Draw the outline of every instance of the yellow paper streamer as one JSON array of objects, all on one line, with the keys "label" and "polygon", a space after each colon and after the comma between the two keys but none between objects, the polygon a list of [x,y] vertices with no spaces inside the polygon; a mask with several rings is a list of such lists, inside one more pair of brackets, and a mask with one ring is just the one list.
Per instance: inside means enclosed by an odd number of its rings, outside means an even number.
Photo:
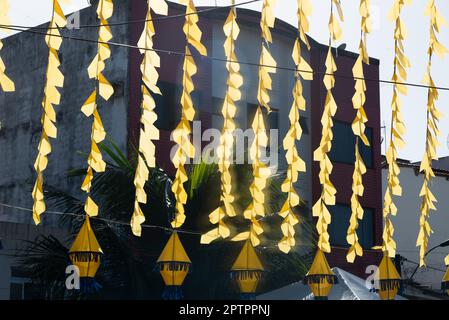
[{"label": "yellow paper streamer", "polygon": [[266,132],[262,110],[263,106],[269,113],[271,109],[269,106],[270,98],[268,93],[272,88],[272,81],[269,73],[275,73],[276,62],[271,55],[267,48],[268,44],[272,42],[272,38],[270,28],[274,27],[275,17],[273,11],[274,5],[276,1],[270,0],[264,0],[263,5],[260,24],[262,35],[262,44],[260,60],[259,75],[258,94],[257,96],[259,104],[252,124],[252,128],[254,133],[254,139],[250,147],[249,156],[252,162],[254,180],[250,186],[251,202],[244,212],[244,217],[251,221],[250,231],[241,233],[234,237],[232,241],[250,240],[254,247],[258,246],[261,242],[259,237],[263,232],[263,228],[257,218],[258,216],[265,217],[265,207],[264,209],[265,197],[264,190],[267,184],[267,180],[271,173],[270,169],[261,161],[261,151],[268,146],[268,137]]},{"label": "yellow paper streamer", "polygon": [[48,156],[51,152],[51,146],[49,138],[55,139],[57,135],[56,120],[56,114],[54,108],[55,105],[59,105],[61,97],[58,88],[63,88],[64,76],[59,69],[60,63],[58,55],[58,51],[62,43],[62,38],[59,37],[60,34],[58,28],[63,28],[66,24],[66,19],[59,4],[58,0],[54,0],[52,18],[50,22],[49,27],[45,41],[49,50],[49,54],[46,75],[46,82],[44,90],[44,95],[42,103],[43,113],[41,118],[42,132],[38,148],[38,154],[34,166],[35,170],[37,174],[37,178],[32,192],[33,202],[33,219],[36,225],[40,223],[40,216],[46,209],[43,190],[43,173],[47,167],[48,161]]},{"label": "yellow paper streamer", "polygon": [[438,110],[435,103],[438,99],[438,91],[431,75],[432,58],[434,53],[443,58],[449,51],[439,42],[437,36],[441,28],[446,22],[439,12],[435,4],[435,0],[429,0],[425,13],[430,19],[429,42],[428,54],[429,56],[426,73],[424,77],[423,83],[429,86],[428,92],[427,113],[427,125],[426,138],[427,138],[424,156],[419,171],[424,173],[424,180],[420,194],[422,201],[420,209],[420,229],[417,240],[416,245],[420,247],[420,266],[425,266],[425,256],[427,249],[429,236],[433,232],[428,221],[430,210],[436,210],[435,204],[437,200],[431,191],[429,186],[431,178],[435,176],[432,167],[432,160],[438,160],[437,152],[438,140],[440,133],[438,127],[438,123],[442,115]]},{"label": "yellow paper streamer", "polygon": [[405,130],[405,126],[401,110],[401,102],[398,94],[407,95],[407,87],[401,83],[406,82],[407,74],[406,70],[410,67],[410,63],[404,53],[404,49],[403,42],[406,37],[406,28],[400,17],[403,6],[411,3],[411,0],[395,0],[389,15],[390,19],[395,22],[395,30],[394,32],[395,46],[394,71],[392,81],[396,82],[393,87],[393,95],[391,104],[392,110],[392,114],[390,144],[386,156],[388,167],[388,179],[386,191],[384,197],[384,206],[383,210],[384,224],[382,250],[390,257],[394,257],[396,250],[396,243],[393,238],[394,228],[389,215],[395,216],[397,212],[397,208],[393,201],[393,195],[398,196],[402,196],[402,189],[400,185],[399,177],[400,169],[396,161],[398,154],[397,148],[402,148],[405,144],[403,137]]},{"label": "yellow paper streamer", "polygon": [[176,151],[172,160],[173,164],[177,170],[173,183],[172,188],[176,202],[176,212],[175,217],[171,224],[173,228],[180,228],[184,223],[186,219],[184,205],[187,201],[187,194],[183,185],[188,179],[188,177],[184,166],[189,158],[194,158],[195,153],[195,149],[190,140],[191,129],[190,122],[194,120],[195,110],[191,95],[195,88],[192,78],[197,72],[197,67],[190,51],[189,44],[193,46],[201,55],[206,56],[208,51],[201,42],[202,33],[197,24],[199,20],[193,0],[180,0],[181,4],[186,5],[186,13],[183,31],[186,36],[187,44],[185,50],[185,56],[183,66],[183,89],[180,103],[182,108],[181,119],[173,134],[173,139],[177,145]]},{"label": "yellow paper streamer", "polygon": [[93,116],[93,122],[91,134],[91,150],[88,159],[88,167],[86,175],[81,187],[82,190],[86,192],[87,197],[84,209],[88,216],[98,216],[98,207],[90,196],[91,184],[94,176],[94,172],[100,173],[105,171],[106,165],[102,157],[98,144],[105,139],[106,133],[97,109],[97,99],[99,94],[106,102],[112,95],[115,92],[112,86],[104,76],[102,72],[105,68],[105,61],[110,58],[111,52],[108,43],[112,38],[112,34],[107,20],[112,16],[114,7],[112,0],[100,0],[97,9],[97,16],[101,23],[98,34],[98,41],[100,42],[97,47],[97,53],[88,68],[88,73],[90,78],[96,80],[96,86],[93,92],[85,102],[81,109],[85,116],[89,117]]},{"label": "yellow paper streamer", "polygon": [[309,30],[309,23],[307,17],[311,15],[312,11],[312,7],[309,0],[297,0],[298,6],[297,16],[298,20],[298,29],[299,35],[295,42],[292,55],[297,70],[308,71],[310,72],[295,71],[295,76],[296,80],[293,90],[293,103],[289,115],[290,127],[283,141],[283,146],[286,153],[286,159],[288,166],[286,178],[282,185],[282,191],[288,194],[287,199],[278,214],[284,219],[281,225],[281,230],[284,236],[278,244],[279,249],[287,254],[295,244],[295,231],[294,227],[299,221],[292,208],[300,204],[301,199],[295,189],[295,184],[298,180],[298,176],[300,172],[306,172],[306,165],[303,159],[299,155],[296,146],[296,142],[300,140],[302,135],[302,130],[300,124],[300,110],[306,111],[306,102],[303,93],[302,79],[307,80],[313,80],[312,68],[302,56],[301,45],[301,41],[310,51],[310,46],[306,34]]},{"label": "yellow paper streamer", "polygon": [[353,106],[357,111],[356,116],[352,124],[352,130],[356,136],[355,149],[355,161],[352,182],[351,211],[351,215],[346,239],[350,246],[346,258],[348,262],[353,263],[356,256],[363,256],[363,250],[359,242],[357,233],[358,221],[363,219],[364,211],[359,201],[359,197],[363,197],[364,191],[363,180],[362,176],[366,173],[366,167],[359,151],[359,140],[362,140],[365,145],[369,147],[369,141],[365,134],[366,124],[368,120],[364,107],[366,100],[366,84],[364,78],[363,63],[369,64],[369,57],[366,47],[366,37],[371,29],[370,6],[370,0],[360,0],[361,30],[361,38],[359,48],[359,56],[353,68],[353,76],[356,78],[355,83],[355,93],[352,99]]},{"label": "yellow paper streamer", "polygon": [[[6,92],[13,92],[15,91],[15,87],[14,83],[5,73],[6,67],[0,55],[0,89],[1,89]],[[10,7],[9,6],[9,1],[5,0],[0,0],[0,24],[3,25],[7,25],[11,22],[8,15]],[[1,40],[0,41],[0,51],[2,50],[3,46],[3,44]]]},{"label": "yellow paper streamer", "polygon": [[313,216],[318,218],[316,226],[318,233],[318,249],[328,253],[331,252],[329,240],[329,235],[327,230],[328,226],[331,222],[331,216],[327,206],[330,205],[335,205],[335,198],[336,190],[330,179],[330,177],[333,167],[328,155],[332,147],[333,134],[332,130],[333,124],[333,117],[338,109],[332,93],[335,83],[334,73],[336,72],[337,67],[332,54],[332,40],[336,41],[342,37],[341,28],[337,18],[334,13],[334,6],[338,11],[338,18],[343,22],[343,15],[339,1],[331,0],[331,12],[329,22],[329,29],[330,35],[329,48],[326,60],[326,74],[323,81],[327,91],[323,114],[321,120],[322,126],[322,136],[319,147],[314,151],[314,161],[318,161],[320,165],[319,179],[322,186],[322,192],[320,197],[314,205],[312,210]]},{"label": "yellow paper streamer", "polygon": [[159,75],[157,70],[160,66],[160,58],[157,52],[151,50],[153,47],[153,38],[155,31],[152,20],[151,10],[160,15],[168,15],[168,6],[165,0],[155,1],[147,0],[148,8],[144,29],[138,42],[138,46],[149,50],[140,49],[143,59],[141,64],[142,80],[142,111],[140,120],[141,124],[138,159],[134,180],[134,184],[136,189],[133,215],[131,219],[131,226],[133,234],[137,236],[141,236],[142,229],[141,224],[146,220],[139,203],[147,204],[147,196],[144,187],[149,178],[149,172],[148,167],[155,167],[156,163],[155,154],[155,146],[152,140],[159,140],[159,131],[155,125],[157,118],[155,110],[156,105],[151,93],[162,95],[157,85]]},{"label": "yellow paper streamer", "polygon": [[[243,78],[239,71],[240,69],[235,52],[235,43],[240,31],[236,19],[237,13],[235,8],[231,8],[230,12],[223,28],[226,38],[224,45],[224,49],[227,60],[232,62],[227,62],[226,67],[228,71],[227,89],[222,109],[222,113],[224,118],[224,123],[219,146],[217,150],[218,158],[218,168],[221,175],[221,194],[220,198],[222,205],[216,209],[209,215],[209,221],[213,224],[218,226],[201,236],[201,243],[206,244],[220,238],[227,238],[230,234],[230,230],[223,219],[227,216],[233,218],[236,214],[235,209],[233,204],[234,200],[232,193],[232,178],[230,170],[230,165],[232,160],[234,141],[234,131],[236,127],[234,119],[237,109],[236,102],[240,100],[241,96],[240,88],[243,84]],[[231,4],[235,4],[234,0]]]}]

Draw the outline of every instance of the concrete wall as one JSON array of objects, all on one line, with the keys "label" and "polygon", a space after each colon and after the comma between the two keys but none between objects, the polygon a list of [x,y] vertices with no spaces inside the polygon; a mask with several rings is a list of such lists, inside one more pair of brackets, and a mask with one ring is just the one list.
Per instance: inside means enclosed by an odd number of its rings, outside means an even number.
[{"label": "concrete wall", "polygon": [[[398,213],[396,217],[391,217],[395,228],[394,238],[397,243],[397,253],[406,258],[415,262],[419,262],[419,247],[415,247],[419,229],[419,220],[421,200],[419,193],[422,186],[423,179],[423,175],[417,175],[414,168],[401,166],[400,180],[403,188],[403,193],[402,197],[394,197],[394,202],[398,208]],[[430,215],[429,222],[434,232],[429,239],[428,249],[443,242],[449,238],[449,199],[447,196],[447,191],[449,187],[449,182],[446,177],[438,176],[432,180],[430,188],[438,201],[436,205],[438,211],[432,211]],[[417,272],[413,279],[418,282],[424,285],[428,285],[433,289],[440,289],[442,279],[444,272],[427,268],[421,268]],[[445,270],[444,259],[449,252],[449,248],[438,248],[429,254],[426,259],[428,267]],[[410,277],[416,265],[408,262],[404,262],[402,275],[405,280]],[[385,192],[388,172],[387,169],[382,169],[383,192]]]},{"label": "concrete wall", "polygon": [[[48,54],[48,49],[41,34],[19,33],[3,40],[2,57],[8,67],[8,73],[15,83],[17,92],[11,93],[0,92],[0,203],[28,208],[32,208],[31,192],[36,176],[33,166],[37,152],[37,146],[42,130],[40,122],[42,111],[41,105]],[[77,196],[84,197],[80,189],[82,178],[67,178],[67,170],[85,167],[90,146],[91,119],[87,119],[80,111],[80,107],[94,89],[94,81],[88,78],[87,69],[97,50],[97,44],[72,40],[64,40],[60,52],[62,71],[65,76],[65,85],[61,93],[62,97],[61,104],[55,108],[57,113],[58,139],[51,140],[53,151],[49,157],[49,165],[44,174],[44,182]],[[62,237],[65,233],[58,232],[58,217],[49,213],[43,215],[41,225],[36,227],[32,221],[31,212],[0,206],[0,237],[6,249],[0,251],[0,299],[9,299],[9,288],[10,268],[16,263],[14,255],[23,247],[23,240],[32,240],[40,233],[51,233]],[[125,152],[127,144],[128,76],[128,49],[111,46],[112,58],[108,60],[105,75],[113,85],[116,91],[113,97],[107,102],[99,102],[99,111],[108,135]],[[63,35],[96,40],[98,28],[86,28],[78,30],[62,30]],[[80,25],[94,25],[99,23],[96,18],[96,7],[88,7],[80,12]],[[109,22],[119,22],[128,20],[128,7],[126,2],[115,1],[115,14]],[[115,42],[128,43],[128,26],[112,26]],[[37,32],[46,32],[38,28]]]},{"label": "concrete wall", "polygon": [[[37,152],[37,146],[41,132],[40,118],[42,111],[41,105],[48,52],[43,36],[29,33],[20,33],[5,39],[2,54],[11,77],[15,82],[17,92],[11,93],[0,92],[0,120],[2,124],[0,139],[0,202],[27,207],[32,207],[31,190],[36,176],[33,166]],[[79,190],[81,179],[67,178],[66,174],[68,170],[85,166],[90,146],[90,133],[92,120],[85,117],[80,111],[80,107],[94,89],[94,81],[89,79],[86,70],[96,53],[96,44],[66,39],[61,46],[60,55],[62,62],[62,71],[65,76],[65,85],[61,93],[62,97],[61,104],[56,107],[57,115],[58,139],[51,140],[53,151],[49,157],[49,165],[44,174],[45,182],[62,189],[81,195]],[[108,102],[99,102],[100,112],[106,131],[122,150],[126,150],[127,136],[127,113],[128,99],[126,95],[128,83],[128,48],[112,47],[112,59],[108,61],[105,74],[117,91]],[[22,214],[0,207],[0,221],[30,222],[31,214]],[[81,30],[63,31],[64,35],[95,40],[97,36],[97,28],[86,28]],[[94,7],[89,7],[81,11],[81,25],[93,25],[98,24]],[[111,22],[126,21],[128,17],[127,6],[122,2],[117,2]],[[112,30],[114,37],[112,41],[127,43],[127,26],[114,26]],[[45,215],[43,223],[47,223]]]}]

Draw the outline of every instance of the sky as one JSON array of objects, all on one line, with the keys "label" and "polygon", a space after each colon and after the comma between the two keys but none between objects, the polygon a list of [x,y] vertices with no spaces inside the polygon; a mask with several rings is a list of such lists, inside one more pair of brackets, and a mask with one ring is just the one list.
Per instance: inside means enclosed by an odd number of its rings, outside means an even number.
[{"label": "sky", "polygon": [[[414,0],[410,6],[406,6],[403,10],[403,21],[408,30],[408,37],[405,42],[405,52],[413,64],[408,73],[408,82],[421,84],[427,64],[427,51],[429,35],[429,19],[423,14],[427,0]],[[427,88],[410,88],[408,96],[403,98],[403,112],[407,129],[405,137],[406,147],[399,151],[399,157],[414,161],[421,161],[425,146]],[[394,25],[387,18],[393,0],[372,0],[373,30],[368,39],[368,53],[381,61],[380,68],[380,78],[384,80],[390,80],[392,75],[394,51],[393,32]],[[32,26],[48,21],[51,15],[51,0],[10,0],[11,11],[10,15],[12,24]],[[341,0],[346,22],[342,23],[343,31],[343,39],[335,45],[345,43],[348,50],[357,52],[360,36],[360,18],[358,10],[359,0]],[[327,26],[330,7],[329,0],[311,0],[314,10],[310,20],[310,36],[322,43],[328,43],[328,31]],[[437,102],[437,106],[444,116],[440,123],[441,134],[438,152],[439,156],[449,156],[449,91],[440,91],[440,98]],[[386,131],[382,130],[382,137],[387,133],[381,150],[386,148],[385,141],[388,141],[389,124],[391,117],[390,105],[392,93],[392,84],[381,84],[381,107],[382,125],[386,125]],[[296,16],[297,0],[278,0],[275,11],[276,17],[296,26]],[[433,63],[432,75],[437,86],[444,87],[449,87],[447,62],[434,58]],[[70,4],[62,4],[63,9],[66,14],[88,6],[88,0],[69,0]],[[229,5],[232,0],[194,0],[196,6]],[[436,0],[436,4],[442,14],[449,22],[449,2],[445,0]],[[441,30],[439,38],[441,42],[449,47],[449,27],[447,26]],[[260,11],[262,5],[261,1],[243,7]],[[236,0],[237,4],[247,0]]]}]

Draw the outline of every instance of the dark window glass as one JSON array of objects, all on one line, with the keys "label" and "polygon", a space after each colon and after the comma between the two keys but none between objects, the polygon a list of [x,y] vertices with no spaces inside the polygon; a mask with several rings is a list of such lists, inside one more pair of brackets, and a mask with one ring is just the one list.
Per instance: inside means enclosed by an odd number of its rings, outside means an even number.
[{"label": "dark window glass", "polygon": [[[168,130],[170,131],[175,129],[181,117],[181,109],[180,100],[182,92],[182,87],[179,85],[162,81],[158,81],[158,87],[160,88],[162,95],[153,94],[156,104],[155,110],[158,116],[156,123],[156,128],[163,130]],[[197,91],[193,91],[191,95],[196,110],[198,115],[200,108],[201,92]]]},{"label": "dark window glass", "polygon": [[300,119],[300,125],[302,129],[304,135],[305,134],[309,134],[309,130],[307,122],[307,117],[301,116]]},{"label": "dark window glass", "polygon": [[[331,150],[329,154],[331,161],[350,164],[353,164],[355,160],[355,144],[356,138],[349,123],[334,120],[334,124],[333,129],[334,137]],[[371,168],[373,167],[372,142],[372,134],[373,136],[372,128],[367,127],[365,132],[371,146],[365,146],[363,142],[359,139],[359,150],[366,167]]]},{"label": "dark window glass", "polygon": [[[351,214],[351,210],[350,206],[342,204],[337,204],[334,206],[328,206],[332,216],[332,220],[329,228],[330,242],[332,246],[345,247],[349,247],[349,246],[346,240],[347,231]],[[364,218],[359,222],[359,226],[357,230],[357,234],[359,238],[359,242],[364,249],[371,249],[374,245],[374,229],[373,220],[374,210],[369,208],[364,208]]]}]

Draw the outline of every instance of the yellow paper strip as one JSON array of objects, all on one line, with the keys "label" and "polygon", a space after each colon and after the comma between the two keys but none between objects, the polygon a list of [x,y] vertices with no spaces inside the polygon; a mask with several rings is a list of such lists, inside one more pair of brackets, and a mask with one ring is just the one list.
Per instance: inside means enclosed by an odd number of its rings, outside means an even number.
[{"label": "yellow paper strip", "polygon": [[[343,21],[343,14],[341,9],[339,0],[331,0],[331,12],[329,20],[329,47],[326,62],[326,73],[323,82],[327,90],[327,94],[321,120],[322,126],[322,135],[320,144],[314,152],[313,160],[320,163],[319,181],[322,187],[322,192],[320,197],[314,205],[312,209],[313,216],[317,218],[318,246],[319,250],[329,253],[331,249],[329,240],[328,227],[331,222],[331,216],[327,206],[335,205],[335,198],[336,190],[330,179],[333,167],[328,155],[332,147],[333,134],[332,130],[333,124],[333,117],[337,110],[337,105],[334,99],[332,91],[335,85],[334,73],[338,70],[332,54],[332,42],[341,38],[342,34],[338,19]],[[338,18],[334,15],[334,9],[338,10]]]},{"label": "yellow paper strip", "polygon": [[396,248],[396,243],[393,238],[394,228],[390,218],[391,215],[395,216],[397,212],[397,208],[393,201],[393,196],[402,196],[402,190],[399,179],[400,168],[397,164],[398,148],[402,148],[405,144],[403,137],[405,130],[405,126],[401,110],[401,102],[399,98],[400,94],[407,95],[407,89],[402,83],[406,81],[407,74],[406,71],[410,66],[410,62],[405,55],[403,42],[406,36],[406,29],[404,24],[401,19],[401,13],[404,5],[410,4],[411,0],[395,0],[389,14],[390,19],[395,22],[394,39],[395,54],[394,63],[394,72],[391,80],[397,82],[393,87],[393,95],[391,104],[392,112],[390,143],[387,152],[386,157],[388,165],[388,178],[386,191],[384,197],[384,206],[383,211],[384,223],[382,251],[387,254],[391,258],[395,256]]},{"label": "yellow paper strip", "polygon": [[159,75],[157,70],[160,66],[160,59],[157,53],[151,50],[153,47],[153,38],[155,34],[155,29],[152,20],[151,9],[157,14],[164,15],[168,15],[168,6],[165,0],[155,1],[147,0],[148,7],[144,29],[138,43],[138,47],[149,49],[140,51],[143,55],[143,59],[141,63],[142,81],[142,100],[141,107],[142,111],[140,120],[141,124],[141,131],[139,141],[139,148],[137,164],[134,180],[136,190],[133,215],[131,219],[131,226],[133,234],[137,236],[141,236],[142,229],[141,224],[146,220],[139,203],[147,204],[147,196],[144,187],[149,178],[149,172],[148,167],[154,168],[156,166],[155,147],[152,141],[159,139],[159,131],[155,125],[157,119],[157,115],[155,111],[156,103],[150,92],[156,94],[162,94],[157,85]]},{"label": "yellow paper strip", "polygon": [[227,60],[232,62],[227,62],[226,67],[228,71],[227,88],[222,108],[222,113],[224,120],[220,141],[217,151],[218,157],[218,168],[221,175],[221,190],[220,201],[223,204],[209,215],[209,221],[213,224],[218,226],[201,236],[201,243],[207,244],[217,239],[230,237],[230,230],[223,219],[227,216],[233,218],[236,214],[233,203],[235,198],[232,192],[232,178],[230,170],[230,166],[233,158],[234,136],[233,137],[236,126],[234,119],[237,109],[236,102],[240,101],[241,95],[240,88],[243,84],[243,78],[239,71],[240,67],[235,52],[235,42],[237,39],[240,31],[236,19],[236,8],[231,8],[223,28],[226,38],[224,45],[224,49]]},{"label": "yellow paper strip", "polygon": [[278,244],[279,249],[287,254],[295,245],[295,231],[294,227],[299,221],[294,212],[293,208],[301,203],[301,199],[295,189],[295,184],[298,180],[299,172],[306,172],[306,165],[303,159],[299,155],[296,144],[301,138],[302,134],[302,129],[300,125],[300,111],[306,111],[306,102],[303,93],[302,79],[307,80],[313,80],[313,76],[312,69],[302,55],[301,47],[302,43],[310,50],[310,46],[305,33],[309,31],[309,23],[307,17],[311,15],[312,11],[310,0],[297,0],[298,8],[297,12],[298,26],[298,36],[295,42],[292,54],[296,69],[310,71],[309,73],[297,71],[295,73],[295,83],[292,94],[293,96],[293,103],[289,115],[290,127],[283,141],[283,146],[286,153],[286,159],[288,167],[287,171],[287,175],[282,185],[282,191],[287,193],[287,199],[279,213],[280,216],[284,219],[281,225],[281,230],[284,236]]},{"label": "yellow paper strip", "polygon": [[191,129],[190,122],[194,120],[195,110],[191,95],[195,88],[192,78],[197,72],[197,67],[190,51],[189,45],[193,46],[201,55],[207,55],[207,51],[201,42],[202,33],[197,24],[199,20],[193,0],[179,0],[182,4],[186,5],[186,9],[185,22],[183,28],[188,44],[186,46],[183,67],[183,89],[180,103],[181,105],[181,119],[173,134],[173,139],[177,145],[176,151],[172,160],[173,164],[177,170],[173,182],[172,189],[176,202],[176,210],[175,217],[171,224],[173,228],[180,228],[184,223],[186,218],[184,205],[187,203],[187,194],[184,188],[184,183],[189,179],[184,167],[188,158],[194,159],[195,149],[190,140]]},{"label": "yellow paper strip", "polygon": [[59,32],[57,28],[63,28],[66,24],[66,19],[60,7],[58,0],[55,0],[53,7],[53,18],[50,22],[45,41],[49,50],[48,63],[46,73],[46,83],[44,89],[44,95],[42,103],[43,112],[41,118],[42,128],[42,132],[38,148],[38,154],[34,166],[37,176],[35,184],[32,191],[33,203],[33,219],[36,225],[40,223],[41,219],[41,214],[45,213],[46,207],[44,198],[43,181],[43,173],[47,167],[48,161],[48,157],[51,152],[51,146],[49,138],[56,138],[57,134],[56,121],[56,113],[53,107],[60,104],[60,94],[58,89],[63,87],[64,76],[59,69],[60,63],[58,56],[58,51],[63,40],[59,36]]},{"label": "yellow paper strip", "polygon": [[111,57],[110,46],[106,43],[112,39],[112,34],[108,25],[107,27],[108,19],[112,16],[114,7],[112,0],[99,0],[97,10],[97,17],[101,24],[98,31],[98,39],[101,43],[97,44],[97,53],[88,68],[89,77],[95,79],[96,85],[94,91],[87,99],[81,108],[86,117],[93,117],[93,121],[91,135],[91,149],[88,158],[88,168],[81,189],[86,192],[87,196],[85,206],[85,211],[88,216],[94,216],[98,215],[98,206],[90,196],[90,192],[92,181],[94,177],[94,172],[100,173],[105,171],[107,165],[104,161],[100,150],[98,144],[105,140],[106,134],[100,115],[97,109],[98,97],[102,97],[106,101],[110,99],[114,92],[113,87],[102,73],[105,67],[105,61]]},{"label": "yellow paper strip", "polygon": [[417,240],[416,245],[420,247],[420,266],[426,266],[425,255],[427,251],[429,237],[432,232],[428,219],[431,210],[436,210],[435,204],[437,200],[430,189],[431,178],[435,176],[432,167],[432,161],[438,159],[437,152],[437,148],[439,144],[438,139],[440,132],[437,125],[442,115],[438,110],[436,105],[439,95],[431,75],[432,59],[435,52],[438,56],[442,58],[449,52],[439,41],[437,37],[441,29],[446,23],[444,19],[439,12],[434,0],[429,0],[424,14],[429,17],[430,22],[429,33],[428,61],[426,73],[424,77],[423,83],[430,86],[428,90],[426,143],[424,156],[421,162],[420,172],[424,173],[424,181],[419,195],[423,198],[420,209],[420,219],[419,223],[420,229]]},{"label": "yellow paper strip", "polygon": [[[13,81],[5,74],[6,67],[0,55],[0,89],[6,92],[11,92],[15,91],[15,86]],[[0,0],[0,24],[2,25],[6,25],[10,24],[10,20],[8,15],[9,13],[10,6],[9,5],[9,1],[7,0]],[[3,44],[1,40],[0,41],[0,51],[2,50],[3,46]],[[8,29],[4,29],[2,30],[6,30]]]},{"label": "yellow paper strip", "polygon": [[250,240],[254,247],[258,246],[261,242],[259,237],[263,232],[263,228],[257,218],[265,216],[265,197],[264,190],[271,172],[269,168],[261,161],[261,151],[267,148],[268,142],[268,137],[266,131],[262,109],[263,106],[269,113],[271,109],[269,105],[270,100],[269,93],[272,88],[272,82],[270,74],[275,72],[276,62],[267,48],[268,44],[272,42],[271,30],[274,26],[275,18],[273,10],[276,1],[272,0],[264,0],[261,15],[260,25],[262,36],[262,42],[260,59],[258,93],[257,97],[259,104],[252,124],[252,128],[254,133],[254,139],[250,147],[249,156],[252,162],[254,180],[250,186],[251,202],[244,212],[244,218],[251,221],[250,231],[241,233],[234,237],[232,241]]},{"label": "yellow paper strip", "polygon": [[355,79],[355,92],[352,99],[354,109],[357,110],[356,116],[352,124],[352,130],[356,137],[355,148],[355,160],[352,181],[351,214],[346,240],[350,246],[346,258],[349,263],[354,263],[356,256],[363,256],[363,250],[358,238],[357,231],[359,225],[358,221],[363,219],[364,211],[359,201],[359,197],[362,197],[364,193],[363,176],[366,172],[366,167],[359,151],[359,143],[360,139],[366,146],[369,146],[369,141],[365,134],[366,124],[368,120],[364,107],[366,100],[366,84],[364,78],[363,64],[369,64],[369,57],[366,47],[366,40],[367,34],[371,31],[370,0],[360,0],[361,32],[361,37],[359,47],[359,56],[353,68],[353,75]]}]

